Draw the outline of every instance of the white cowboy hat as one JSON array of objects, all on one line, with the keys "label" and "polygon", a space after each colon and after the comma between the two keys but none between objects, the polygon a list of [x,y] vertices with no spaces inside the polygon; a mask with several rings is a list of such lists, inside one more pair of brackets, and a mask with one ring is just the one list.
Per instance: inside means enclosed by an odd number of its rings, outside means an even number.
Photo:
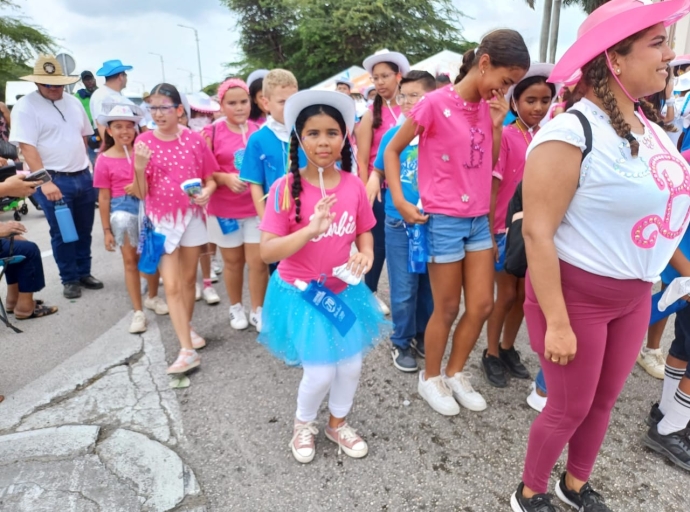
[{"label": "white cowboy hat", "polygon": [[199,92],[191,94],[187,97],[191,109],[199,112],[211,114],[220,111],[220,105],[215,101],[209,97],[210,96],[203,92]]},{"label": "white cowboy hat", "polygon": [[253,82],[257,80],[262,79],[269,73],[269,70],[265,69],[258,69],[249,74],[249,75],[246,81],[247,86],[250,87]]},{"label": "white cowboy hat", "polygon": [[327,105],[333,107],[341,113],[345,122],[348,133],[351,134],[354,128],[356,111],[354,99],[347,95],[336,91],[312,90],[306,90],[297,93],[289,97],[285,104],[284,112],[285,126],[292,130],[299,115],[305,108],[315,105]]},{"label": "white cowboy hat", "polygon": [[144,116],[144,112],[139,106],[132,104],[117,103],[111,102],[103,103],[102,112],[107,112],[107,114],[100,114],[97,118],[98,124],[105,126],[111,122],[121,120],[135,122],[133,123],[138,124]]},{"label": "white cowboy hat", "polygon": [[347,78],[339,78],[335,80],[336,86],[342,84],[347,85],[351,92],[355,87],[355,84]]},{"label": "white cowboy hat", "polygon": [[385,49],[379,51],[365,59],[363,63],[363,66],[369,74],[372,74],[374,67],[378,64],[384,62],[390,62],[397,65],[401,74],[404,76],[411,70],[408,59],[402,53],[396,52],[390,52],[389,50]]},{"label": "white cowboy hat", "polygon": [[33,74],[19,78],[22,80],[32,82],[39,84],[52,85],[68,85],[76,83],[80,80],[80,76],[64,76],[62,67],[56,57],[48,55],[40,55],[35,64]]},{"label": "white cowboy hat", "polygon": [[[555,65],[550,63],[532,63],[523,78],[516,84],[510,87],[506,95],[506,100],[510,103],[512,99],[515,87],[521,82],[528,78],[539,76],[548,79]],[[555,97],[557,97],[564,84],[560,83],[555,85]]]},{"label": "white cowboy hat", "polygon": [[674,87],[674,91],[683,92],[690,90],[690,74],[686,73],[677,78],[676,83]]}]

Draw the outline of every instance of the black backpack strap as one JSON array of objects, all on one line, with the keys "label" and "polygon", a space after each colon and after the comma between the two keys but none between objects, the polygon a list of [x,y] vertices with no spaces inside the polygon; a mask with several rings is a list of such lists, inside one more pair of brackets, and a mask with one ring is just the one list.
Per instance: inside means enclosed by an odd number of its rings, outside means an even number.
[{"label": "black backpack strap", "polygon": [[591,125],[585,115],[581,111],[574,109],[572,109],[567,112],[574,115],[575,115],[581,123],[584,132],[585,140],[585,149],[582,153],[582,162],[592,150],[593,138]]}]

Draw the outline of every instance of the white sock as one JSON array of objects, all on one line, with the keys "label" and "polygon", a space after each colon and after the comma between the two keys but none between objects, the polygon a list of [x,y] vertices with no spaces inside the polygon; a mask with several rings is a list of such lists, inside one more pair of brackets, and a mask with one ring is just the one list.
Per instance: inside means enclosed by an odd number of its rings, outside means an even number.
[{"label": "white sock", "polygon": [[659,407],[660,411],[665,415],[669,409],[670,411],[676,391],[685,373],[685,369],[674,368],[666,364],[665,369],[665,377],[663,383],[663,387],[662,396]]},{"label": "white sock", "polygon": [[662,421],[659,423],[657,428],[660,435],[664,436],[685,429],[690,421],[690,394],[685,393],[681,390],[677,389],[672,405],[667,411]]}]

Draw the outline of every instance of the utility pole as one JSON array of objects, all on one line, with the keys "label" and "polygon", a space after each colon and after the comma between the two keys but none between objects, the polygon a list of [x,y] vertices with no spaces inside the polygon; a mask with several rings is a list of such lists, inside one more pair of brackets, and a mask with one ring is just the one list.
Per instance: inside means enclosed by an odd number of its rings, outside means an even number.
[{"label": "utility pole", "polygon": [[188,70],[181,68],[177,68],[177,69],[186,73],[189,75],[190,85],[190,87],[189,92],[192,93],[194,92],[194,88],[193,81],[194,73]]},{"label": "utility pole", "polygon": [[151,52],[148,53],[155,56],[157,56],[160,58],[162,74],[162,81],[164,82],[166,81],[165,76],[165,72],[164,59],[162,55],[157,53]]},{"label": "utility pole", "polygon": [[199,77],[200,90],[203,89],[202,66],[201,64],[200,51],[198,32],[196,28],[189,26],[178,24],[179,27],[190,29],[194,32],[196,44],[198,65]]}]

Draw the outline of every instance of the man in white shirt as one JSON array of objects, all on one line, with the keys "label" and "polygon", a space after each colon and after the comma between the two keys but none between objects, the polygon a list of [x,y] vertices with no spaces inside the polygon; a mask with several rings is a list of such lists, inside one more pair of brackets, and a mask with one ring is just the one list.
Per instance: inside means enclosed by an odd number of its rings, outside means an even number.
[{"label": "man in white shirt", "polygon": [[[94,133],[86,113],[80,102],[72,96],[64,93],[64,86],[79,81],[79,76],[64,76],[59,62],[52,56],[40,56],[34,67],[34,73],[20,79],[36,83],[38,90],[24,96],[14,106],[11,116],[10,142],[19,146],[27,164],[32,171],[47,170],[53,180],[39,188],[34,196],[42,208],[50,225],[51,244],[63,285],[63,296],[71,299],[81,297],[81,288],[98,289],[103,288],[103,284],[91,275],[91,235],[94,219],[96,197],[86,147],[86,139]],[[56,205],[67,205],[79,238],[76,242],[64,243],[56,216]]]},{"label": "man in white shirt", "polygon": [[[97,89],[92,95],[90,101],[90,109],[93,121],[93,125],[100,135],[101,140],[103,140],[106,127],[98,124],[97,120],[98,116],[104,113],[102,108],[104,103],[134,104],[120,92],[125,89],[127,85],[127,71],[131,70],[132,66],[123,65],[120,60],[110,60],[103,63],[103,66],[97,71],[96,75],[105,77],[105,85]],[[146,126],[144,123],[139,126]]]}]

